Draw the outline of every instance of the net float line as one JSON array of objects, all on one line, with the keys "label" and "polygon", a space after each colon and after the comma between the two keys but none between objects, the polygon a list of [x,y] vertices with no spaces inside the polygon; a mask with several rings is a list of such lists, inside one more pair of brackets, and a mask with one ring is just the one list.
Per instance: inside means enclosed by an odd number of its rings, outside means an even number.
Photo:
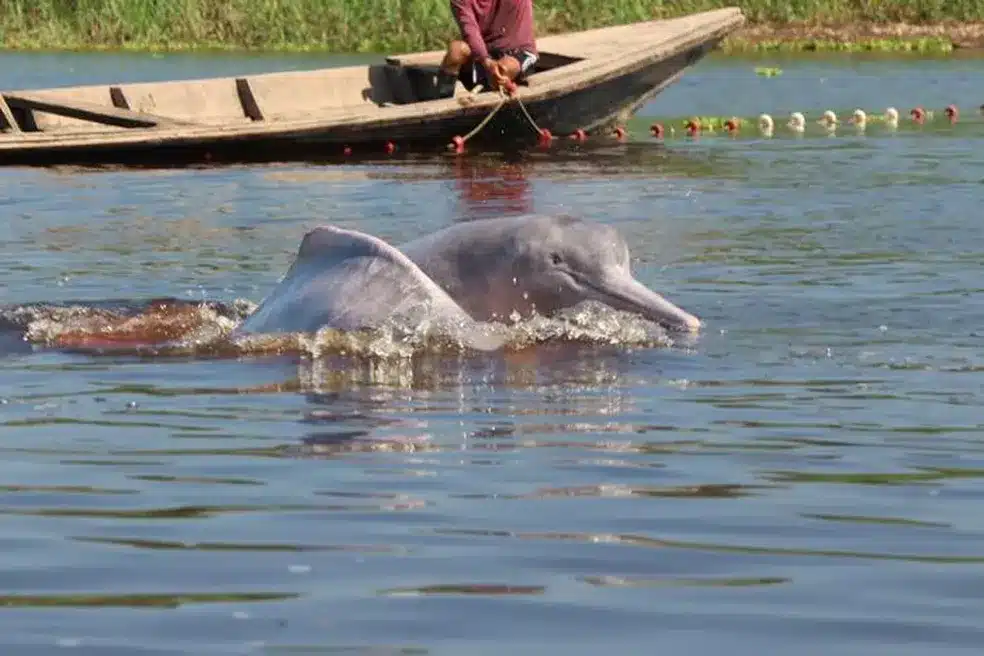
[{"label": "net float line", "polygon": [[[514,81],[509,80],[501,87],[497,89],[500,99],[496,105],[477,126],[464,136],[458,135],[454,136],[447,148],[460,155],[464,153],[467,141],[479,133],[489,122],[501,108],[511,101],[515,102],[521,110],[527,122],[536,135],[538,144],[541,148],[549,146],[554,138],[549,130],[539,127],[517,94],[518,87]],[[588,137],[583,130],[578,130],[570,136],[579,141],[583,141]]]},{"label": "net float line", "polygon": [[[960,111],[956,104],[949,104],[938,113],[921,105],[911,108],[905,119],[901,118],[898,110],[894,107],[888,107],[880,114],[869,114],[860,108],[854,109],[850,117],[843,121],[838,116],[836,112],[830,109],[824,110],[815,123],[828,133],[833,133],[844,123],[851,125],[857,130],[862,131],[872,124],[883,125],[889,129],[896,129],[905,121],[915,125],[924,125],[940,119],[952,125],[960,121]],[[681,121],[680,128],[685,135],[694,137],[700,134],[721,132],[736,135],[745,129],[750,120],[742,117],[709,117],[693,116]],[[806,132],[810,124],[804,112],[795,111],[790,113],[782,127],[794,134],[801,134]],[[769,113],[761,113],[753,123],[755,129],[763,136],[772,136],[776,129],[776,121]],[[676,126],[672,124],[666,125],[657,121],[650,126],[650,134],[657,139],[676,135]],[[984,116],[984,104],[978,110]]]},{"label": "net float line", "polygon": [[[505,105],[514,102],[519,108],[535,136],[538,148],[549,148],[560,137],[578,144],[601,137],[614,138],[622,142],[629,136],[625,126],[617,125],[599,132],[578,129],[567,135],[555,135],[538,125],[516,93],[515,82],[498,89],[499,101],[478,125],[467,134],[454,136],[446,148],[457,154],[464,154],[468,141],[479,133]],[[735,136],[747,129],[757,130],[761,136],[772,137],[776,130],[776,121],[769,113],[762,113],[754,120],[737,116],[725,117],[694,116],[672,123],[653,122],[648,129],[655,140],[677,136],[677,124],[685,135],[691,137],[719,132]],[[843,123],[853,125],[856,131],[863,131],[870,124],[883,125],[892,131],[907,122],[916,125],[925,125],[937,120],[937,112],[919,105],[910,109],[904,120],[895,107],[888,107],[880,114],[870,114],[859,108],[854,109],[850,117],[843,122],[832,109],[824,110],[816,123],[828,134],[834,134]],[[810,124],[804,112],[795,111],[790,113],[782,127],[794,134],[804,134]],[[940,119],[952,125],[960,121],[960,111],[956,104],[949,104],[939,112]],[[393,142],[386,142],[382,150],[392,156],[400,148]],[[347,157],[353,155],[354,149],[349,145],[343,145],[342,154]],[[984,103],[977,110],[984,117]]]}]

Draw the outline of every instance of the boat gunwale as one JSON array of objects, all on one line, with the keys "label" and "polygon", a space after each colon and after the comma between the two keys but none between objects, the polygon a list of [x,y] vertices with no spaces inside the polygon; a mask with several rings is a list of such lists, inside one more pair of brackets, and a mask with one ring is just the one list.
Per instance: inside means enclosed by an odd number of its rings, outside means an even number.
[{"label": "boat gunwale", "polygon": [[[641,38],[654,30],[662,30],[674,23],[683,23],[699,17],[709,22],[712,16],[719,19],[738,19],[738,26],[747,20],[739,6],[730,6],[682,16],[600,27],[579,31],[554,34],[538,38],[537,43],[538,51],[554,53],[563,49],[567,41],[604,41],[614,34],[630,34],[637,33]],[[437,65],[445,54],[443,50],[430,50],[432,51],[412,52],[386,56],[386,62],[408,66],[423,65]],[[579,59],[594,60],[602,58],[598,56],[589,56]],[[574,64],[569,64],[550,71],[563,69],[568,70]],[[542,77],[545,73],[540,73],[536,77]]]},{"label": "boat gunwale", "polygon": [[[386,126],[396,128],[418,124],[425,120],[471,119],[480,120],[500,102],[501,96],[489,93],[476,95],[471,103],[463,105],[455,98],[393,105],[327,109],[325,114],[336,113],[334,117],[276,119],[250,122],[237,125],[213,124],[135,128],[109,131],[103,127],[90,130],[78,129],[49,132],[25,132],[0,134],[0,153],[140,145],[196,143],[277,136],[290,138],[342,128],[365,130]],[[739,8],[727,8],[704,13],[724,14],[717,21],[661,39],[658,43],[610,53],[606,56],[582,59],[538,74],[530,78],[527,86],[518,86],[517,96],[524,103],[546,102],[632,73],[661,60],[668,59],[702,44],[718,40],[741,25],[746,20]],[[651,21],[642,25],[665,28],[667,21]],[[315,69],[309,72],[362,68],[367,66],[352,66],[329,69]],[[589,34],[594,30],[569,34],[570,36]],[[613,27],[634,27],[638,23]],[[66,89],[82,87],[60,87]]]}]

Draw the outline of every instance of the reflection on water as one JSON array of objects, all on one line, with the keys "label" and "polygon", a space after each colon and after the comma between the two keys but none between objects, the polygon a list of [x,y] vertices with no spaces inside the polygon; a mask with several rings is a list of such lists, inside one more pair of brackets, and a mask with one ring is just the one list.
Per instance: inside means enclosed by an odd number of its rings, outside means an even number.
[{"label": "reflection on water", "polygon": [[529,214],[534,211],[531,185],[528,179],[528,169],[533,168],[524,161],[485,163],[480,159],[469,159],[461,157],[451,160],[450,173],[456,184],[460,206],[458,214],[464,219],[494,218],[499,216]]},{"label": "reflection on water", "polygon": [[[482,654],[562,652],[677,653],[938,654],[980,652],[983,607],[974,583],[984,560],[979,504],[984,494],[980,273],[981,122],[968,119],[948,128],[762,140],[750,136],[599,143],[519,156],[395,157],[379,161],[162,171],[7,170],[0,183],[0,579],[2,653],[169,654],[386,653]],[[462,219],[525,212],[574,214],[614,224],[628,238],[638,278],[708,321],[694,339],[669,338],[618,315],[586,306],[557,320],[523,322],[502,352],[475,353],[389,334],[347,339],[334,334],[236,345],[227,333],[280,280],[306,231],[323,222],[360,229],[397,244]],[[659,116],[784,114],[784,109],[969,104],[979,91],[980,61],[849,61],[783,62],[784,75],[762,79],[742,60],[702,66],[630,124],[636,134]],[[241,60],[169,57],[132,63],[134,75],[192,66],[225,71]],[[82,59],[38,56],[35,75],[53,79]],[[21,79],[30,65],[0,67],[0,79]],[[106,54],[110,74],[125,61]]]}]

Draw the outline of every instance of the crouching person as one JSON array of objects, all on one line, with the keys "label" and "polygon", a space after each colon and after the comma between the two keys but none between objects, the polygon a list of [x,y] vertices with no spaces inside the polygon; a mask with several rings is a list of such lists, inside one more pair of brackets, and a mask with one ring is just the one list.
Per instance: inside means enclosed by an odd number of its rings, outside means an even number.
[{"label": "crouching person", "polygon": [[462,37],[450,43],[438,72],[434,98],[452,97],[457,80],[469,91],[480,85],[484,88],[496,90],[508,81],[521,82],[538,60],[536,45],[532,0],[450,0],[452,12]]}]

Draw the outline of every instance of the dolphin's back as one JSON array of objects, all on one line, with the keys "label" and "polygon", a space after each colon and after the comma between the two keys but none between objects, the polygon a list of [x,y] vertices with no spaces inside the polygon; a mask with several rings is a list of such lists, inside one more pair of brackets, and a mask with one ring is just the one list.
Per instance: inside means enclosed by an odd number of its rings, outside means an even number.
[{"label": "dolphin's back", "polygon": [[461,307],[401,252],[380,239],[357,231],[326,226],[310,231],[303,239],[294,262],[284,278],[236,331],[241,334],[267,333],[314,332],[323,327],[352,330],[376,327],[388,321],[397,321],[413,326],[424,320],[436,318],[453,322],[466,328],[475,324]]},{"label": "dolphin's back", "polygon": [[457,223],[434,233],[400,244],[400,250],[420,268],[428,277],[442,287],[457,302],[468,310],[473,299],[486,298],[495,291],[496,285],[501,285],[506,268],[517,256],[531,236],[579,221],[573,217],[544,215],[522,215],[509,217],[484,219]]}]

